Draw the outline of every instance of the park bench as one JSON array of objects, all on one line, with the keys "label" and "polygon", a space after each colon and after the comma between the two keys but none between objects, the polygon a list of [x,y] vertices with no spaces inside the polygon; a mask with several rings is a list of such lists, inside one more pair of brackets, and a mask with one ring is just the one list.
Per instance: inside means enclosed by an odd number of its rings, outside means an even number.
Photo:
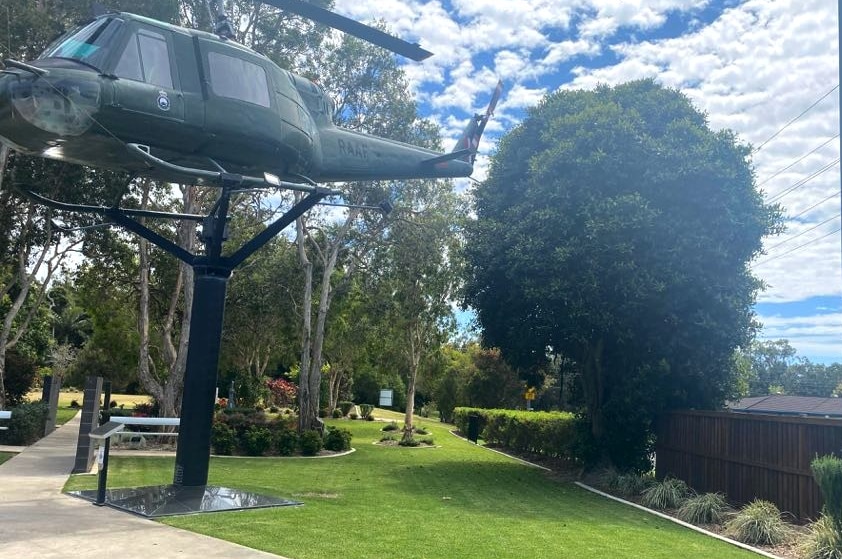
[{"label": "park bench", "polygon": [[[0,420],[7,420],[11,419],[11,411],[6,411],[0,410]],[[4,426],[0,425],[0,430],[8,430],[8,426]]]}]

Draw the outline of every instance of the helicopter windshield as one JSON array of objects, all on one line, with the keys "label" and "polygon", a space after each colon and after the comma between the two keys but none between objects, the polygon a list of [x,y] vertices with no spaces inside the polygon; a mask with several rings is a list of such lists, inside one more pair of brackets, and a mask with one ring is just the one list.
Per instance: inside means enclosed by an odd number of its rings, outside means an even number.
[{"label": "helicopter windshield", "polygon": [[112,17],[108,17],[96,20],[74,31],[47,49],[39,58],[60,58],[76,60],[99,70],[103,67],[115,41],[115,37],[121,28],[122,21]]}]

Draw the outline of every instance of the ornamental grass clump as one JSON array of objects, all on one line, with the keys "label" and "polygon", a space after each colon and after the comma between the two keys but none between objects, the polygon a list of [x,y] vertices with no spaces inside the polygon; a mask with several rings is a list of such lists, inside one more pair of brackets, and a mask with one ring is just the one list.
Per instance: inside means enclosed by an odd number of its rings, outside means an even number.
[{"label": "ornamental grass clump", "polygon": [[820,516],[819,520],[809,525],[807,535],[800,541],[798,546],[799,556],[805,559],[842,559],[842,535],[836,528],[831,518],[827,514]]},{"label": "ornamental grass clump", "polygon": [[753,501],[741,509],[725,526],[727,535],[742,542],[754,545],[775,545],[785,542],[792,533],[782,519],[779,509],[771,502],[757,499]]},{"label": "ornamental grass clump", "polygon": [[676,515],[682,520],[694,524],[719,524],[724,520],[729,510],[729,507],[724,495],[720,493],[705,493],[689,497],[679,508]]},{"label": "ornamental grass clump", "polygon": [[642,492],[642,504],[647,507],[660,510],[674,509],[680,506],[692,492],[685,482],[676,478],[667,477],[662,481],[656,483]]},{"label": "ornamental grass clump", "polygon": [[626,473],[617,476],[614,482],[616,492],[620,495],[626,497],[632,497],[640,495],[647,489],[657,482],[650,474]]}]

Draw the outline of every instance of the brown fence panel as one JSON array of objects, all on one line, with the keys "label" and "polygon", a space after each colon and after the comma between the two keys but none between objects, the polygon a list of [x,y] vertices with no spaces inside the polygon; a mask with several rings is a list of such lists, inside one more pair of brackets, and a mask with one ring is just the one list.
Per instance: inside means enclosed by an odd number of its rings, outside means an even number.
[{"label": "brown fence panel", "polygon": [[822,501],[819,489],[812,477],[809,464],[816,456],[842,453],[842,420],[724,412],[681,411],[665,414],[659,422],[656,452],[656,473],[658,478],[673,476],[685,481],[698,492],[724,492],[731,502],[746,503],[756,498],[772,501],[781,509],[803,519],[816,518],[821,511]]}]

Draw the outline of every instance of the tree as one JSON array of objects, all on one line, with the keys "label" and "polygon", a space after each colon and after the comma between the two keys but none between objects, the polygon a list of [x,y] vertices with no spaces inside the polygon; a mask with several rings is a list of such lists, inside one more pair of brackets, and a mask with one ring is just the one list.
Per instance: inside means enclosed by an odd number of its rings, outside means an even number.
[{"label": "tree", "polygon": [[[351,281],[360,261],[382,234],[387,223],[378,215],[351,208],[341,217],[313,212],[296,220],[296,242],[304,279],[302,294],[301,359],[299,386],[299,430],[319,429],[318,414],[322,376],[323,354],[330,308],[338,284]],[[322,44],[327,56],[312,59],[309,74],[323,76],[322,84],[335,103],[334,122],[348,128],[430,147],[437,147],[438,131],[431,123],[418,119],[416,105],[409,93],[405,76],[392,55],[382,49],[345,34],[338,45]],[[389,186],[377,183],[347,183],[342,187],[344,200],[349,204],[377,206],[386,197]],[[392,188],[402,188],[397,183]]]},{"label": "tree", "polygon": [[406,374],[406,408],[403,439],[408,441],[413,435],[413,417],[419,373],[446,340],[446,335],[455,328],[450,302],[460,284],[459,269],[453,258],[460,248],[461,234],[459,230],[458,201],[447,181],[419,181],[415,188],[401,191],[402,204],[389,228],[385,242],[379,249],[374,264],[379,273],[375,293],[381,309],[379,313],[385,338],[392,341],[384,346],[393,348],[394,360]]},{"label": "tree", "polygon": [[783,388],[787,374],[788,369],[799,362],[803,362],[803,358],[798,357],[795,349],[789,344],[788,340],[780,339],[781,340],[754,341],[742,352],[749,361],[750,365],[750,373],[748,379],[748,391],[747,396],[757,396],[770,394],[774,387]]},{"label": "tree", "polygon": [[652,440],[652,422],[659,411],[680,406],[713,407],[735,392],[730,363],[735,347],[747,345],[755,328],[752,306],[761,283],[753,277],[747,265],[761,250],[761,238],[779,229],[780,209],[765,205],[754,183],[748,148],[729,131],[710,131],[704,116],[681,94],[644,79],[614,87],[601,86],[592,91],[562,91],[547,96],[522,123],[501,140],[487,180],[476,188],[476,220],[469,226],[467,256],[469,267],[465,303],[476,309],[486,345],[500,347],[509,361],[522,367],[544,362],[553,352],[569,359],[577,367],[585,401],[585,415],[601,461],[609,460],[621,467],[644,467]]}]

